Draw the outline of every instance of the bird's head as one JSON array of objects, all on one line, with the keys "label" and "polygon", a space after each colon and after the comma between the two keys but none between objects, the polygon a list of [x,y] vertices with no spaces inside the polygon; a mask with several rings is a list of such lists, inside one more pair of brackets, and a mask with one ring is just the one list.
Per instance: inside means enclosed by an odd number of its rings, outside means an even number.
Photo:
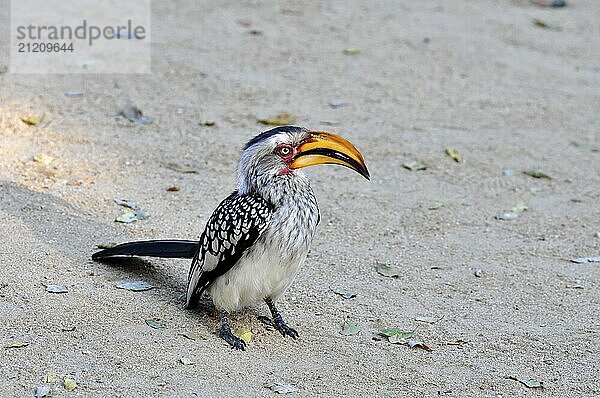
[{"label": "bird's head", "polygon": [[256,189],[263,185],[267,185],[292,178],[298,169],[319,164],[336,164],[349,167],[369,180],[370,176],[361,153],[347,140],[337,135],[323,131],[315,131],[293,126],[282,126],[262,133],[253,138],[247,143],[242,152],[239,165],[238,189],[243,193]]}]

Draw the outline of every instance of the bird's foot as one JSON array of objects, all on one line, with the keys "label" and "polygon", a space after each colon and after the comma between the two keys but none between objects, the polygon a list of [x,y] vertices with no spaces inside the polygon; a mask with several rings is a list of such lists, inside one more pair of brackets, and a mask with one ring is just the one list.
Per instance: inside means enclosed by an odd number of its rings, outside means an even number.
[{"label": "bird's foot", "polygon": [[228,314],[226,310],[222,310],[220,315],[221,319],[220,336],[230,345],[235,349],[240,350],[245,350],[246,344],[243,340],[235,336],[231,331],[228,320]]},{"label": "bird's foot", "polygon": [[274,322],[275,326],[276,329],[281,333],[283,337],[288,336],[292,337],[293,339],[297,339],[299,336],[298,332],[294,329],[288,326],[287,325],[283,320],[278,321],[280,322],[276,321]]},{"label": "bird's foot", "polygon": [[273,326],[281,333],[283,337],[288,336],[292,337],[293,339],[297,339],[299,336],[298,332],[294,329],[288,326],[284,321],[281,315],[270,298],[266,298],[265,301],[269,308],[273,317]]},{"label": "bird's foot", "polygon": [[235,336],[229,331],[225,332],[221,329],[221,336],[228,344],[232,346],[232,348],[240,350],[245,350],[246,344],[243,340]]}]

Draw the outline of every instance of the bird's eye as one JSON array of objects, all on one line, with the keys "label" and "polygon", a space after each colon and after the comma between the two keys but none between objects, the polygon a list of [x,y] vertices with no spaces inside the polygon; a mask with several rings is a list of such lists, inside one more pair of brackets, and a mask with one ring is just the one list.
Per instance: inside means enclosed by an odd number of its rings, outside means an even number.
[{"label": "bird's eye", "polygon": [[277,154],[282,157],[286,157],[290,156],[292,152],[292,148],[291,147],[286,145],[281,145],[283,146],[279,146],[276,150]]}]

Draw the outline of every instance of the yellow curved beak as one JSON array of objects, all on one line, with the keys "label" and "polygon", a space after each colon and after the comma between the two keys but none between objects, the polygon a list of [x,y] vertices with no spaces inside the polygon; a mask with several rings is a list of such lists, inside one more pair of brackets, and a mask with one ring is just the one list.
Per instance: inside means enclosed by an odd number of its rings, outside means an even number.
[{"label": "yellow curved beak", "polygon": [[289,167],[294,169],[321,164],[337,164],[348,167],[357,172],[369,180],[370,176],[362,155],[349,141],[335,134],[323,131],[309,131],[310,137],[299,145],[297,153]]}]

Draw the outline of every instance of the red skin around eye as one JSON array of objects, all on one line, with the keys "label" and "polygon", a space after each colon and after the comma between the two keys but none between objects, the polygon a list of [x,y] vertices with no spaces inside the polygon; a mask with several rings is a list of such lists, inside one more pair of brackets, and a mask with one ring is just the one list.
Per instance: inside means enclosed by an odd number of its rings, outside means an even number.
[{"label": "red skin around eye", "polygon": [[[292,161],[296,153],[296,148],[290,145],[284,144],[279,144],[275,149],[275,153],[288,163]],[[281,152],[283,148],[288,148],[289,150],[289,154],[285,155],[281,153]]]},{"label": "red skin around eye", "polygon": [[[283,159],[286,163],[286,167],[285,167],[277,174],[280,175],[286,175],[291,173],[292,171],[289,167],[289,165],[293,159],[296,153],[296,148],[286,144],[279,144],[275,149],[275,153]],[[290,153],[288,155],[284,155],[281,153],[281,149],[285,147],[290,149]]]}]

